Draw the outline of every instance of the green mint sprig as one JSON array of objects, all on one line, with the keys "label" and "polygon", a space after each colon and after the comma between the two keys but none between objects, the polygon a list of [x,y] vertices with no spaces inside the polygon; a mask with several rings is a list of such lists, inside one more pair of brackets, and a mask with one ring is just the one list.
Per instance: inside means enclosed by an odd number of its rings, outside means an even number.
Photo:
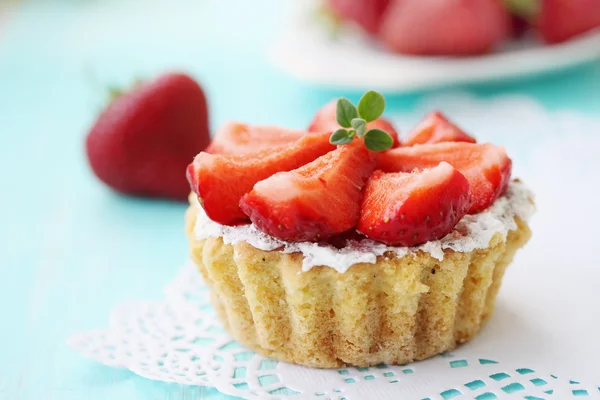
[{"label": "green mint sprig", "polygon": [[392,147],[393,143],[392,137],[384,131],[379,129],[372,129],[368,130],[367,124],[378,119],[382,115],[385,108],[385,99],[381,94],[375,91],[369,91],[362,96],[356,108],[347,98],[340,98],[337,103],[336,108],[336,119],[341,128],[332,133],[330,139],[330,143],[336,145],[344,145],[352,142],[355,137],[363,137],[366,147],[373,151],[383,151]]}]

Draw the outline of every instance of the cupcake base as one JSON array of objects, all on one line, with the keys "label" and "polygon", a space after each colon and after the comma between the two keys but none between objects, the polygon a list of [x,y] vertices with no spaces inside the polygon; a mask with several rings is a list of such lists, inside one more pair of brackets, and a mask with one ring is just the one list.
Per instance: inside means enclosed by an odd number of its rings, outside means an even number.
[{"label": "cupcake base", "polygon": [[316,267],[302,273],[302,254],[259,250],[246,243],[225,244],[221,238],[196,239],[193,233],[197,206],[192,203],[186,215],[186,229],[190,242],[192,256],[211,292],[211,300],[225,328],[240,343],[258,353],[278,360],[320,368],[336,368],[348,365],[363,367],[380,364],[404,364],[448,351],[469,340],[478,332],[493,312],[495,300],[506,268],[511,262],[517,250],[527,242],[531,234],[527,223],[516,218],[517,229],[509,232],[506,240],[499,234],[493,237],[487,248],[465,253],[446,250],[442,262],[423,252],[399,258],[392,255],[379,257],[376,264],[356,264],[343,274],[329,267]]}]

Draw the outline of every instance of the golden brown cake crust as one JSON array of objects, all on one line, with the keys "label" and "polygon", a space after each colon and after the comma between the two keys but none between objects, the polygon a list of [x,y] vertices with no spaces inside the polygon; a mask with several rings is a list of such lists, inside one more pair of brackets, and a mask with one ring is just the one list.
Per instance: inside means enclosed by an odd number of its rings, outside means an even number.
[{"label": "golden brown cake crust", "polygon": [[457,344],[470,340],[492,314],[495,300],[504,272],[517,250],[527,242],[531,234],[528,225],[516,218],[518,229],[509,232],[506,240],[499,234],[493,237],[488,248],[465,253],[446,250],[442,262],[422,252],[400,258],[379,256],[376,264],[356,264],[343,274],[329,267],[316,267],[302,273],[302,253],[286,254],[279,251],[262,251],[244,242],[234,245],[225,244],[220,237],[197,241],[193,235],[197,202],[192,200],[186,215],[186,229],[190,242],[192,256],[211,292],[212,301],[224,326],[234,338],[247,347],[268,357],[313,367],[334,368],[346,365],[365,366],[380,364],[402,364],[426,358],[453,349]]}]

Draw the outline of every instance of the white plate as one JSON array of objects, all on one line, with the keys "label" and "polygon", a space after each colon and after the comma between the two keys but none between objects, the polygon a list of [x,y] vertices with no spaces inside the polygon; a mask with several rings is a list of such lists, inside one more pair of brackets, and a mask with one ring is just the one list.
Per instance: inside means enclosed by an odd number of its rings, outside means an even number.
[{"label": "white plate", "polygon": [[270,52],[269,56],[273,63],[291,75],[302,80],[321,85],[361,90],[375,89],[399,92],[443,86],[519,77],[557,70],[587,62],[600,57],[600,29],[558,45],[545,45],[530,38],[512,42],[493,54],[466,58],[405,56],[389,53],[357,31],[346,29],[334,40],[320,24],[306,17],[306,13],[299,12],[295,22],[290,24]]}]

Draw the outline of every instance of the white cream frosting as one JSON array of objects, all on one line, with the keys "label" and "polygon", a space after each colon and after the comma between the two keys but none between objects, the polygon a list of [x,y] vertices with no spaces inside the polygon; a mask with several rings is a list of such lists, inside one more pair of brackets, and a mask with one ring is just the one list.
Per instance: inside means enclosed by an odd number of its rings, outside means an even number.
[{"label": "white cream frosting", "polygon": [[214,237],[222,237],[225,244],[235,244],[241,242],[246,242],[258,249],[269,251],[278,249],[286,253],[301,252],[304,257],[302,271],[308,271],[314,266],[328,266],[342,273],[356,263],[376,263],[377,257],[389,252],[401,257],[421,251],[426,252],[438,260],[443,260],[445,248],[460,252],[468,252],[478,249],[486,248],[494,235],[501,232],[505,239],[509,231],[517,228],[515,216],[527,222],[535,210],[532,193],[522,182],[514,180],[510,183],[505,194],[499,198],[486,211],[473,215],[467,215],[460,220],[453,231],[441,239],[413,247],[396,247],[365,239],[359,241],[348,240],[345,247],[337,248],[328,244],[304,242],[297,243],[283,241],[259,231],[253,224],[232,227],[219,224],[209,219],[202,207],[198,206],[195,234],[198,240]]}]

